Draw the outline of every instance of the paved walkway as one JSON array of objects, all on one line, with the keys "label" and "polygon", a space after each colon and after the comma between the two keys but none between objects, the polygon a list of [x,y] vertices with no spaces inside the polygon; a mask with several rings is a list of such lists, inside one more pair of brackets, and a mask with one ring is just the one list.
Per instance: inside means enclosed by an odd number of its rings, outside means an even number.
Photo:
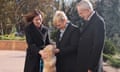
[{"label": "paved walkway", "polygon": [[[0,72],[23,72],[25,57],[25,51],[12,51],[0,50]],[[116,69],[106,64],[104,64],[104,66],[105,72],[120,72],[120,69]]]},{"label": "paved walkway", "polygon": [[0,72],[23,72],[24,65],[25,57],[25,52],[23,51],[1,51],[0,49]]}]

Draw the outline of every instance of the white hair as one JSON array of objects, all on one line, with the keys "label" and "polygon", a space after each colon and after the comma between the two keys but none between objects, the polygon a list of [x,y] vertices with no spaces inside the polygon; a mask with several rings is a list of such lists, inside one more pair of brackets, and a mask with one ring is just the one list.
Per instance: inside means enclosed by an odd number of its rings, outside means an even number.
[{"label": "white hair", "polygon": [[88,0],[81,0],[77,5],[78,7],[79,5],[81,9],[91,9],[89,10],[93,11],[93,7],[92,3]]},{"label": "white hair", "polygon": [[53,24],[56,24],[58,20],[59,21],[68,20],[67,16],[66,15],[63,11],[56,11],[56,12],[53,18]]}]

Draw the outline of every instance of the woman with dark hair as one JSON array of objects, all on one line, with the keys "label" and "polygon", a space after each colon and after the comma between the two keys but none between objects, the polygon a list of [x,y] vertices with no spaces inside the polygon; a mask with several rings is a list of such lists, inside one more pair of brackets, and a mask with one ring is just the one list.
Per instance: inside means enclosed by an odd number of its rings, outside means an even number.
[{"label": "woman with dark hair", "polygon": [[24,16],[25,19],[28,24],[25,29],[25,31],[26,41],[28,46],[26,56],[25,64],[24,68],[24,72],[41,72],[40,65],[41,56],[40,55],[40,50],[44,48],[46,45],[50,44],[49,35],[48,36],[48,31],[47,27],[46,27],[42,24],[43,20],[42,12],[38,10],[35,10],[25,15]]}]

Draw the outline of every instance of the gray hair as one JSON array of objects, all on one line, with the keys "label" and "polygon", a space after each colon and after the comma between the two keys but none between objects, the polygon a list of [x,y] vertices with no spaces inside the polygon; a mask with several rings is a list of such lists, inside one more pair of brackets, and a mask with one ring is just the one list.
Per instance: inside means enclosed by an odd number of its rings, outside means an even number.
[{"label": "gray hair", "polygon": [[88,0],[81,0],[78,4],[77,2],[77,6],[80,6],[82,10],[83,9],[91,9],[89,10],[93,11],[93,7],[92,3]]}]

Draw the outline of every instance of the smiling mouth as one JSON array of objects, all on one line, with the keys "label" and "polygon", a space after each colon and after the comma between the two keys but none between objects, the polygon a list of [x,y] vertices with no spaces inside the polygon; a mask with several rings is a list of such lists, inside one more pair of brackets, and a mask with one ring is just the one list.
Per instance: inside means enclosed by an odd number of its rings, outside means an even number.
[{"label": "smiling mouth", "polygon": [[37,25],[40,25],[42,23],[37,23]]}]

